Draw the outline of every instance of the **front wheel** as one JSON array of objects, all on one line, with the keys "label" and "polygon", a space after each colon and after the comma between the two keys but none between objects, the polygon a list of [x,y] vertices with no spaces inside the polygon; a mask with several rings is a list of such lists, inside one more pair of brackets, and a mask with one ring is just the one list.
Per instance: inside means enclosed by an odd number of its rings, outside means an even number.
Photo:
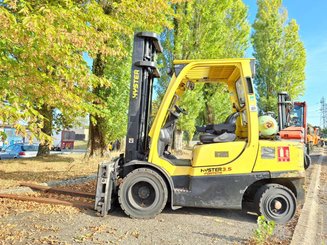
[{"label": "front wheel", "polygon": [[261,187],[257,192],[255,198],[255,203],[257,207],[258,214],[262,215],[268,220],[273,221],[280,224],[284,224],[293,218],[296,210],[296,198],[292,191],[286,187],[278,184],[268,184]]},{"label": "front wheel", "polygon": [[152,218],[159,214],[162,211],[166,204],[168,196],[168,192],[166,184],[162,177],[156,172],[150,169],[144,168],[140,168],[132,171],[124,178],[122,183],[119,188],[118,194],[119,198],[119,202],[121,207],[127,215],[133,218],[147,219]]}]

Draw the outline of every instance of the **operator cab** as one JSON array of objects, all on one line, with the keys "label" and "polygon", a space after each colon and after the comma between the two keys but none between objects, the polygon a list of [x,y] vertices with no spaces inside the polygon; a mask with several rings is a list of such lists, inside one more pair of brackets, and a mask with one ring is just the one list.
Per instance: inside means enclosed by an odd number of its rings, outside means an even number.
[{"label": "operator cab", "polygon": [[[175,61],[177,67],[175,67],[175,73],[167,90],[163,103],[164,103],[170,93],[174,92],[164,120],[161,129],[158,144],[158,156],[176,166],[205,166],[204,159],[208,160],[207,165],[211,165],[215,166],[227,163],[236,159],[243,151],[248,140],[248,110],[246,105],[245,88],[247,85],[253,93],[252,82],[250,77],[246,78],[242,76],[239,64],[225,64],[214,63],[202,64],[187,70],[188,64],[181,61]],[[187,112],[192,108],[182,108],[178,105],[186,94],[189,93],[194,96],[202,96],[207,92],[208,88],[220,97],[219,101],[225,105],[230,104],[227,107],[217,103],[210,103],[202,100],[202,108],[212,107],[211,110],[220,116],[213,115],[210,120],[202,120],[202,125],[196,126],[195,134],[198,136],[198,141],[194,145],[189,159],[180,159],[170,153],[169,149],[173,142],[174,134],[177,122],[183,117],[187,116]],[[173,85],[178,79],[180,82],[174,91]],[[193,137],[188,135],[191,142]],[[209,113],[205,111],[201,115]],[[223,108],[220,112],[219,108]],[[232,152],[229,150],[233,148]]]}]

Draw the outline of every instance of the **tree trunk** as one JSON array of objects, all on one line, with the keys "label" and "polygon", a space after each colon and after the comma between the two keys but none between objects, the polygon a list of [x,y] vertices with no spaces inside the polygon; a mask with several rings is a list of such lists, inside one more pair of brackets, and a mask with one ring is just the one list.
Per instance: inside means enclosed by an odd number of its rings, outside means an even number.
[{"label": "tree trunk", "polygon": [[[40,130],[44,133],[50,136],[52,136],[52,131],[53,113],[53,109],[48,106],[45,103],[40,110],[39,109],[40,114],[44,117],[43,128]],[[39,144],[39,148],[38,151],[37,156],[46,156],[50,155],[51,142],[49,140],[45,140],[45,141]]]},{"label": "tree trunk", "polygon": [[[107,146],[105,142],[104,134],[101,130],[101,125],[105,122],[103,118],[96,116],[92,116],[91,114],[90,118],[89,137],[89,141],[90,151],[89,156],[98,156],[103,157],[105,153],[107,150]],[[93,120],[95,119],[97,123],[93,123],[92,120]]]},{"label": "tree trunk", "polygon": [[178,129],[175,129],[174,134],[174,149],[177,151],[181,151],[183,148],[183,131]]},{"label": "tree trunk", "polygon": [[126,137],[122,137],[124,138],[121,138],[120,152],[125,152],[126,148]]},{"label": "tree trunk", "polygon": [[187,148],[190,148],[190,144],[193,138],[194,134],[193,132],[193,134],[188,131],[187,134],[187,140],[186,144]]},{"label": "tree trunk", "polygon": [[209,103],[210,100],[214,94],[217,88],[217,86],[213,86],[212,84],[205,84],[203,88],[203,94],[205,102],[205,107],[206,109],[204,113],[204,121],[205,125],[214,124],[214,111],[212,107]]},{"label": "tree trunk", "polygon": [[[107,146],[105,140],[105,133],[102,129],[101,125],[103,125],[106,123],[104,118],[100,117],[97,115],[90,115],[89,139],[89,143],[90,151],[89,156],[99,156],[103,157],[104,155],[107,150]],[[105,61],[102,58],[102,57],[101,53],[98,53],[96,58],[94,59],[93,64],[93,73],[97,76],[102,77],[104,74],[105,65]],[[94,88],[93,93],[99,96],[102,88],[98,87]]]},{"label": "tree trunk", "polygon": [[207,101],[205,104],[206,108],[205,117],[205,124],[208,125],[210,124],[214,124],[214,116],[213,109],[209,104]]}]

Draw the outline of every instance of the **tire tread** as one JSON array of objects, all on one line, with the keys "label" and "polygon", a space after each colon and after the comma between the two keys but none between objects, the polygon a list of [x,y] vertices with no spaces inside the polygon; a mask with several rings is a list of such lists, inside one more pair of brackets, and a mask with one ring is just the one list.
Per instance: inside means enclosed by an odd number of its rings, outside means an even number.
[{"label": "tire tread", "polygon": [[126,215],[133,219],[139,219],[141,218],[134,215],[125,208],[123,204],[123,195],[121,187],[126,179],[128,179],[130,176],[135,175],[139,173],[148,173],[153,175],[157,178],[164,188],[164,195],[165,193],[164,201],[162,206],[154,215],[150,216],[143,217],[140,219],[150,219],[161,213],[164,208],[165,208],[168,197],[168,190],[165,182],[161,176],[160,174],[153,170],[148,168],[138,168],[132,171],[124,177],[121,185],[118,191],[118,199],[120,206]]},{"label": "tire tread", "polygon": [[[255,196],[255,205],[257,210],[256,210],[258,215],[263,215],[264,211],[263,213],[262,207],[263,209],[263,204],[266,193],[268,193],[271,189],[275,189],[278,188],[283,190],[289,193],[295,201],[294,204],[295,205],[294,209],[296,210],[296,198],[294,194],[290,189],[285,186],[275,183],[271,183],[263,186],[258,190]],[[293,215],[292,218],[294,215],[293,213]],[[295,211],[294,212],[295,214]]]}]

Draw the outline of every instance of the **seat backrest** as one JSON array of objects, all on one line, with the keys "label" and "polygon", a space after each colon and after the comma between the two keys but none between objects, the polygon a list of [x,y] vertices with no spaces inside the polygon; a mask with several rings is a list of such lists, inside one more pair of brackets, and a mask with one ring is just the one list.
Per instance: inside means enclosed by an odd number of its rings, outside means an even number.
[{"label": "seat backrest", "polygon": [[240,114],[239,112],[235,112],[233,113],[226,118],[225,123],[228,124],[236,124],[236,120]]}]

